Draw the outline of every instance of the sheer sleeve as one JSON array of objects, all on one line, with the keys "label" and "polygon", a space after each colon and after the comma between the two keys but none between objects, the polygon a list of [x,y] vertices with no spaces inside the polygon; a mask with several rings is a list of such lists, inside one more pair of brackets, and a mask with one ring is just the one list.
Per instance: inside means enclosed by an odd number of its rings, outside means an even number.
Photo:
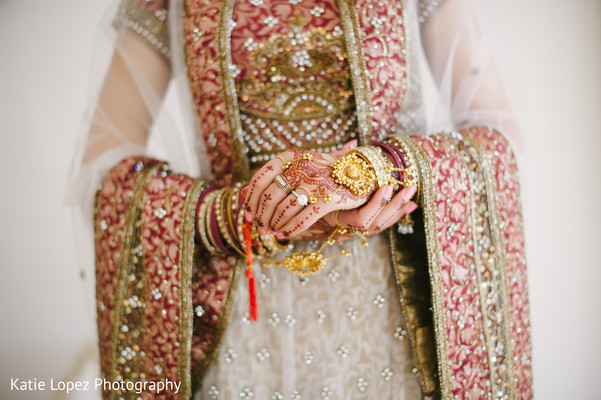
[{"label": "sheer sleeve", "polygon": [[[95,98],[90,101],[88,115],[85,119],[83,128],[84,132],[79,138],[71,172],[67,201],[82,208],[85,218],[91,217],[93,198],[102,178],[108,170],[124,158],[129,156],[146,154],[149,135],[159,113],[171,75],[168,58],[169,52],[167,28],[165,22],[166,10],[163,6],[163,1],[145,1],[125,0],[118,5],[118,9],[112,21],[113,29],[103,34],[102,38],[108,38],[111,42],[112,58],[104,79]],[[96,52],[102,52],[102,43],[98,43]]]},{"label": "sheer sleeve", "polygon": [[503,132],[516,150],[522,150],[522,138],[514,105],[510,102],[505,83],[501,79],[498,54],[501,49],[494,40],[494,17],[490,17],[492,6],[486,2],[475,2],[471,0],[420,1],[419,7],[422,45],[436,86],[438,95],[432,126],[439,129],[444,119],[450,120],[453,129],[462,129],[473,126],[484,125],[493,126]]}]

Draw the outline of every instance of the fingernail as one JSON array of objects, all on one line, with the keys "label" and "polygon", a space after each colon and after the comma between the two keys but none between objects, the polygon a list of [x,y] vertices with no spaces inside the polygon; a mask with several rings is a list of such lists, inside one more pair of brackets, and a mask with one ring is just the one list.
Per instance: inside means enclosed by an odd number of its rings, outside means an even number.
[{"label": "fingernail", "polygon": [[260,233],[261,234],[265,234],[266,232],[266,230],[260,226],[259,225],[258,230]]},{"label": "fingernail", "polygon": [[407,213],[408,214],[409,214],[416,210],[418,206],[416,205],[418,204],[413,204],[408,208]]},{"label": "fingernail", "polygon": [[393,191],[393,187],[391,186],[386,186],[384,190],[384,196],[388,199],[390,199]]},{"label": "fingernail", "polygon": [[416,190],[415,187],[411,186],[411,187],[406,188],[404,192],[403,197],[406,202],[410,200],[413,196],[414,195]]},{"label": "fingernail", "polygon": [[357,145],[357,139],[354,139],[350,141],[343,145],[343,149],[351,149],[356,147]]},{"label": "fingernail", "polygon": [[284,238],[285,237],[284,234],[283,234],[279,232],[278,231],[275,235],[278,240],[280,240]]},{"label": "fingernail", "polygon": [[245,198],[246,194],[248,190],[248,186],[243,187],[240,191],[240,197]]},{"label": "fingernail", "polygon": [[250,212],[246,211],[245,211],[244,215],[244,219],[248,222],[251,222],[253,218],[253,216]]}]

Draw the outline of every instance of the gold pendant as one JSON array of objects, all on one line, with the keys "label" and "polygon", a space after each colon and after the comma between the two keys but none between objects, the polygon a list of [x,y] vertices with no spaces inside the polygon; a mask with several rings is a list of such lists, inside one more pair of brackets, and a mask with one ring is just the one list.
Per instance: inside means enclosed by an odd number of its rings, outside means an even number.
[{"label": "gold pendant", "polygon": [[303,252],[299,253],[295,253],[289,256],[284,259],[284,266],[292,273],[299,275],[310,275],[314,274],[322,269],[326,266],[326,259],[321,253],[315,252]]}]

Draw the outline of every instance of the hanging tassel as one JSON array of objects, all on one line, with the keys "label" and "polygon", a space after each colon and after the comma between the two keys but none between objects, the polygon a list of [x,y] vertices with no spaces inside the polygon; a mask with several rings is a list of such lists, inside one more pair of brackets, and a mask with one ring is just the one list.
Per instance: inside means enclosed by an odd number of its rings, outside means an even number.
[{"label": "hanging tassel", "polygon": [[249,312],[249,321],[257,321],[258,319],[257,295],[256,292],[255,279],[253,269],[253,264],[252,241],[251,235],[250,228],[245,222],[243,225],[243,231],[246,241],[246,255],[247,265],[246,276],[248,280],[250,309]]}]

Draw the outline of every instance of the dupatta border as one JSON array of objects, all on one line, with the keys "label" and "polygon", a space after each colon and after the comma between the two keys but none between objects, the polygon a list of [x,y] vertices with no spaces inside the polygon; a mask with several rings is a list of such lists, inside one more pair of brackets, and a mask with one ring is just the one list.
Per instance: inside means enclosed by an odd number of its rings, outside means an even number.
[{"label": "dupatta border", "polygon": [[[125,292],[127,288],[127,278],[135,253],[132,246],[135,242],[136,234],[139,230],[137,223],[140,217],[143,206],[143,194],[145,186],[148,181],[158,170],[159,166],[154,166],[143,171],[140,178],[137,183],[131,197],[130,203],[126,213],[123,234],[123,243],[119,258],[120,260],[117,277],[115,295],[115,305],[112,316],[112,332],[110,348],[110,380],[116,380],[117,364],[117,353],[119,330],[123,316],[123,304]],[[111,392],[110,398],[114,398],[115,394]]]},{"label": "dupatta border", "polygon": [[182,228],[182,236],[180,248],[180,313],[179,338],[180,342],[179,363],[179,374],[182,381],[182,387],[180,391],[180,398],[185,399],[190,398],[192,394],[191,375],[191,358],[193,315],[193,306],[191,289],[192,283],[192,271],[194,259],[194,253],[195,243],[194,239],[195,233],[195,218],[196,208],[200,195],[206,186],[206,183],[200,180],[196,180],[190,190],[185,206]]},{"label": "dupatta border", "polygon": [[237,296],[237,291],[241,274],[240,271],[244,270],[244,260],[232,257],[229,261],[232,266],[230,282],[225,295],[224,306],[223,310],[219,317],[219,321],[216,325],[210,345],[205,357],[194,368],[192,372],[192,391],[195,393],[202,388],[202,380],[210,367],[216,358],[227,329],[231,321]]},{"label": "dupatta border", "polygon": [[[491,365],[491,373],[496,373],[499,377],[491,379],[491,385],[496,386],[493,392],[498,395],[506,390],[510,400],[516,398],[516,390],[513,361],[514,361],[512,340],[509,292],[507,284],[506,245],[500,228],[502,223],[497,202],[497,195],[495,179],[488,157],[482,146],[468,135],[461,136],[467,145],[475,151],[475,155],[480,162],[486,189],[486,198],[488,205],[488,223],[495,252],[495,258],[493,278],[498,282],[498,294],[501,305],[503,338],[501,342],[504,347],[504,359],[500,361],[489,344],[489,361]],[[502,367],[503,365],[508,374],[503,380]],[[485,330],[491,337],[494,333],[491,328]],[[484,302],[482,302],[483,315],[485,313]],[[502,385],[497,383],[499,379],[503,381]],[[488,132],[492,132],[492,128],[486,128]]]},{"label": "dupatta border", "polygon": [[356,108],[359,138],[359,144],[369,144],[371,137],[372,124],[371,113],[371,105],[368,93],[369,85],[362,47],[359,25],[355,11],[355,0],[337,0],[340,14],[340,21],[345,39],[345,44],[348,55],[348,60],[350,69]]},{"label": "dupatta border", "polygon": [[[442,287],[438,243],[437,239],[436,210],[433,175],[427,155],[421,146],[413,140],[405,140],[414,153],[418,166],[420,178],[420,192],[421,204],[424,215],[424,228],[426,235],[426,242],[428,253],[428,265],[430,282],[432,289],[433,317],[436,347],[438,358],[438,370],[441,394],[442,398],[451,398],[450,378],[451,374],[447,361],[448,353],[444,321],[443,292],[439,289]],[[414,342],[414,346],[419,345]]]}]

